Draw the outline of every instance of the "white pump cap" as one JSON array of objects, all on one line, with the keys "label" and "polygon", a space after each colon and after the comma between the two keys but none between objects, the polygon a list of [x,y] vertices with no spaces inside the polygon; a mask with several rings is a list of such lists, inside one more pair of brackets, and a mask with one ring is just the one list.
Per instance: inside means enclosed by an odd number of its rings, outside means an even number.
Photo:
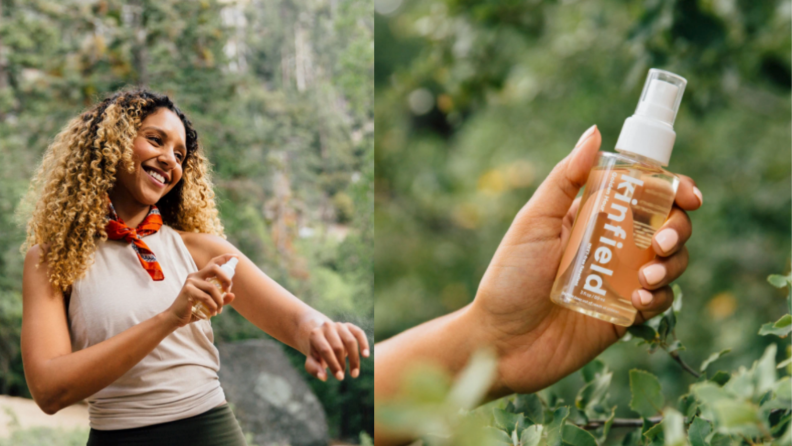
[{"label": "white pump cap", "polygon": [[235,273],[235,268],[238,262],[238,260],[236,257],[232,258],[226,263],[220,266],[221,269],[228,275],[229,279],[233,277]]},{"label": "white pump cap", "polygon": [[616,145],[616,150],[620,152],[628,152],[650,158],[664,166],[668,164],[676,136],[673,127],[687,81],[682,77],[664,70],[650,69],[641,97],[634,115],[626,120]]}]

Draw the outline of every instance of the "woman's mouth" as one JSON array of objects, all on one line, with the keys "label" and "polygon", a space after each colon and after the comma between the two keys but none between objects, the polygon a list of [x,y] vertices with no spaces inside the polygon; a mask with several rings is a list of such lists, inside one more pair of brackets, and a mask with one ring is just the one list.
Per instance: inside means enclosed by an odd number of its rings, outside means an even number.
[{"label": "woman's mouth", "polygon": [[158,186],[163,187],[166,185],[166,179],[158,172],[152,169],[146,168],[144,167],[143,169],[147,174],[152,181]]}]

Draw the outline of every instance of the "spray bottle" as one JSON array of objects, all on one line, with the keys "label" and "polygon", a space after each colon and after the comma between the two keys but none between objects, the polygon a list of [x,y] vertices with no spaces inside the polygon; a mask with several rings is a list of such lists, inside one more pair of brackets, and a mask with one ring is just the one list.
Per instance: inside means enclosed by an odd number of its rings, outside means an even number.
[{"label": "spray bottle", "polygon": [[618,153],[599,152],[595,166],[590,173],[567,247],[564,253],[551,293],[551,299],[555,303],[581,313],[623,326],[630,326],[634,322],[636,311],[631,302],[632,291],[642,287],[639,281],[639,269],[655,257],[651,238],[667,219],[673,205],[679,181],[677,176],[662,168],[668,164],[675,140],[673,126],[687,81],[678,75],[662,70],[650,69],[635,115],[626,119],[615,148]]},{"label": "spray bottle", "polygon": [[[194,316],[200,319],[209,319],[211,316],[210,310],[201,302],[195,303],[192,308],[192,312]],[[238,258],[232,258],[220,267],[231,280],[235,273],[235,268],[238,262]],[[207,280],[223,292],[221,297],[224,297],[226,293],[222,288],[222,284],[215,276]]]}]

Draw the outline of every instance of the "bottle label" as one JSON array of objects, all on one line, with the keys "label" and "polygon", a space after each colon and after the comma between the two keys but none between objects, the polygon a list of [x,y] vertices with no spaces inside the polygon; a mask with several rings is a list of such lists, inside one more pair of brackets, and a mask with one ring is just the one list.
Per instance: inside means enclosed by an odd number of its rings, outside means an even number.
[{"label": "bottle label", "polygon": [[[591,194],[582,204],[560,267],[557,280],[573,265],[572,275],[565,278],[567,282],[561,291],[562,299],[568,302],[579,301],[608,313],[621,313],[634,310],[631,303],[631,295],[634,290],[641,287],[638,277],[638,269],[654,257],[651,242],[655,229],[650,219],[644,222],[642,216],[652,209],[653,204],[647,193],[652,188],[646,188],[643,179],[631,176],[626,169],[612,170],[593,170],[587,186]],[[646,214],[656,214],[654,210]]]}]

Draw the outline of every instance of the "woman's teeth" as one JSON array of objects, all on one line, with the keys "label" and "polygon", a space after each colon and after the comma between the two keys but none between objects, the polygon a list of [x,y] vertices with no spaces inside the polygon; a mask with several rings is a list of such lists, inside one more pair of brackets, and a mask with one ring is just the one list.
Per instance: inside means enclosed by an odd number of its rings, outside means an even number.
[{"label": "woman's teeth", "polygon": [[151,176],[158,181],[163,184],[165,184],[165,178],[161,175],[155,171],[146,169],[146,172]]}]

